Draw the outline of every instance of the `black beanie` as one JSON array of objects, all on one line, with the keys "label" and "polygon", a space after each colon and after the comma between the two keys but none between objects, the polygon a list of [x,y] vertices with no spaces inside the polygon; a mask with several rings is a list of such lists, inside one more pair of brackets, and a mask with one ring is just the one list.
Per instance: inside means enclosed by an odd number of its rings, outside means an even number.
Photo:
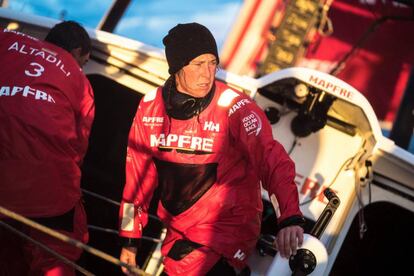
[{"label": "black beanie", "polygon": [[165,52],[169,68],[169,73],[172,75],[179,71],[180,69],[189,64],[189,62],[200,55],[209,53],[215,55],[218,64],[219,59],[216,42],[210,31],[203,25],[196,23],[188,23],[186,24],[179,24],[170,30],[167,35],[163,39],[163,43],[165,46]]}]

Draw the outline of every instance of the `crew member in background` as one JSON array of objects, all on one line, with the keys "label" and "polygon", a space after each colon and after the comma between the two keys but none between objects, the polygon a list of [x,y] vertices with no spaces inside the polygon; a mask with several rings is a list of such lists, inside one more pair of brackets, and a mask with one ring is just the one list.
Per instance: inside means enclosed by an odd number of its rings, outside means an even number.
[{"label": "crew member in background", "polygon": [[215,39],[207,28],[197,23],[179,24],[171,29],[163,41],[169,68],[170,77],[163,86],[145,95],[139,106],[130,131],[126,165],[126,181],[120,211],[120,235],[125,243],[120,256],[121,261],[134,265],[137,249],[136,244],[148,219],[148,209],[154,191],[157,187],[160,192],[158,215],[168,229],[162,248],[165,268],[163,272],[169,275],[224,275],[249,274],[246,260],[255,247],[260,231],[262,209],[261,184],[278,203],[281,215],[278,219],[277,245],[283,257],[294,253],[303,240],[303,217],[299,208],[297,187],[294,182],[295,171],[294,164],[281,145],[273,139],[271,127],[261,109],[247,96],[214,79],[219,60]]},{"label": "crew member in background", "polygon": [[[88,236],[86,217],[81,201],[80,179],[81,175],[80,167],[88,145],[88,138],[94,115],[93,91],[81,68],[88,60],[91,48],[91,42],[88,34],[82,26],[72,21],[65,21],[54,26],[43,41],[37,39],[22,33],[5,29],[0,30],[0,168],[0,205],[8,209],[83,242],[87,242]],[[43,249],[22,238],[5,228],[0,227],[0,275],[75,275],[75,270]],[[1,220],[48,247],[72,261],[76,261],[80,256],[81,250],[12,220],[0,214]]]}]

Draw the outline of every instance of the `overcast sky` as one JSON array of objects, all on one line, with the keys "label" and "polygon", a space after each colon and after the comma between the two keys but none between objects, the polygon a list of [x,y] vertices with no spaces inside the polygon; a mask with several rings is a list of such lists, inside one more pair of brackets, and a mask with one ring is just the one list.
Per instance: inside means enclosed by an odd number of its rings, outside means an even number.
[{"label": "overcast sky", "polygon": [[[163,36],[173,27],[179,23],[198,22],[208,27],[216,38],[220,50],[223,45],[228,32],[229,32],[241,6],[243,0],[132,0],[130,5],[123,18],[114,32],[163,49],[162,40]],[[108,8],[109,8],[114,0],[9,0],[9,8],[15,10],[44,16],[59,19],[75,20],[81,23],[85,26],[95,28],[98,24]]]}]

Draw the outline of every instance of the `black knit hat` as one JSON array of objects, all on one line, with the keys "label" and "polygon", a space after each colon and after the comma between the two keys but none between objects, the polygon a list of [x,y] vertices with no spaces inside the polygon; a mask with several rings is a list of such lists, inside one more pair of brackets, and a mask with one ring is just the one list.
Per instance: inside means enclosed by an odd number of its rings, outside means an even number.
[{"label": "black knit hat", "polygon": [[183,67],[189,64],[189,62],[200,55],[208,53],[213,54],[219,63],[219,57],[216,42],[210,31],[203,25],[196,23],[189,23],[185,24],[179,24],[170,30],[167,35],[163,39],[163,43],[165,46],[165,52],[169,68],[169,73],[172,75],[179,71]]}]

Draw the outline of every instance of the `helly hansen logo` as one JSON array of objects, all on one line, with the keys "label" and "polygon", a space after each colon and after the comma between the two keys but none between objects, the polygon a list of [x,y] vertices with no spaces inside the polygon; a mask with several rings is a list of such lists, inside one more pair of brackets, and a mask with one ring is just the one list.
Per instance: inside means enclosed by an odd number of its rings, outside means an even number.
[{"label": "helly hansen logo", "polygon": [[214,122],[210,121],[206,121],[204,124],[203,130],[205,131],[206,130],[212,131],[219,132],[219,126],[218,122],[216,125]]},{"label": "helly hansen logo", "polygon": [[240,249],[234,254],[233,258],[237,259],[241,261],[242,261],[246,258],[246,254],[242,251]]}]

